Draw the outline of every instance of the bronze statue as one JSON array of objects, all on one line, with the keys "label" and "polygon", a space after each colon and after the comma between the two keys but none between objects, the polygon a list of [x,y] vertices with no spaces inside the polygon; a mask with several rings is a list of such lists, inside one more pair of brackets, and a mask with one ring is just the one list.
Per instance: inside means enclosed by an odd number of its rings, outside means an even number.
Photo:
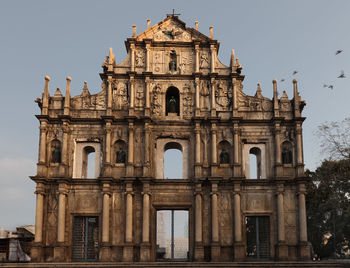
[{"label": "bronze statue", "polygon": [[220,164],[229,164],[229,154],[226,150],[225,148],[223,149],[222,150],[220,154]]},{"label": "bronze statue", "polygon": [[285,164],[291,164],[292,162],[292,153],[290,149],[286,147],[284,147],[282,153],[282,163]]},{"label": "bronze statue", "polygon": [[170,113],[177,113],[176,108],[176,100],[174,96],[171,96],[171,97],[168,104],[169,112]]},{"label": "bronze statue", "polygon": [[61,149],[60,145],[57,144],[52,152],[51,162],[54,163],[60,163],[61,161]]},{"label": "bronze statue", "polygon": [[120,147],[116,154],[116,163],[125,163],[126,161],[126,154],[124,150],[123,151],[122,147]]}]

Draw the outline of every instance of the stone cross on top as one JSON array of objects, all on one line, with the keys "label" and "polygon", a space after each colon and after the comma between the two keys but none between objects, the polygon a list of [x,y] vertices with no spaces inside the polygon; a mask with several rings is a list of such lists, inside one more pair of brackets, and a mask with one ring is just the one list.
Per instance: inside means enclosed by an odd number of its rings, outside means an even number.
[{"label": "stone cross on top", "polygon": [[172,9],[173,13],[171,14],[167,14],[166,13],[167,17],[172,16],[178,16],[182,14],[177,14],[175,13],[175,9]]}]

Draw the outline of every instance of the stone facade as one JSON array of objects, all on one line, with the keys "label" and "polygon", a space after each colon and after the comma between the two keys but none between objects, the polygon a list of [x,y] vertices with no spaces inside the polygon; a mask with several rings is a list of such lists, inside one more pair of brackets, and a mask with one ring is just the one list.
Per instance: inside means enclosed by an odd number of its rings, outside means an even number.
[{"label": "stone facade", "polygon": [[[49,77],[45,77],[45,86],[42,98],[37,99],[42,114],[36,116],[40,122],[40,138],[37,174],[30,178],[36,182],[36,226],[35,243],[31,254],[34,261],[71,261],[77,259],[88,259],[117,262],[126,261],[156,261],[156,213],[162,209],[179,209],[189,211],[189,261],[235,261],[249,259],[248,249],[250,241],[248,223],[251,219],[267,219],[265,249],[268,259],[285,260],[303,260],[310,258],[310,248],[307,240],[302,132],[303,117],[301,113],[305,103],[300,97],[296,80],[293,81],[294,97],[290,100],[285,92],[278,98],[276,79],[273,83],[273,100],[263,97],[259,84],[255,96],[248,96],[243,91],[242,67],[232,51],[230,66],[223,65],[218,59],[219,42],[213,39],[213,30],[211,26],[209,37],[199,32],[197,21],[195,28],[189,28],[175,15],[168,15],[166,19],[155,25],[138,35],[134,26],[132,38],[126,40],[127,58],[118,65],[111,48],[103,64],[101,92],[91,95],[85,82],[80,96],[70,97],[71,77],[67,77],[65,97],[58,88],[52,97],[49,93]],[[183,155],[183,179],[164,180],[163,162],[164,152],[169,149],[180,149]],[[251,154],[256,158],[257,178],[251,178]],[[94,166],[94,173],[88,177],[88,169]],[[94,161],[88,160],[91,153],[96,157]],[[255,224],[255,233],[262,229]]]}]

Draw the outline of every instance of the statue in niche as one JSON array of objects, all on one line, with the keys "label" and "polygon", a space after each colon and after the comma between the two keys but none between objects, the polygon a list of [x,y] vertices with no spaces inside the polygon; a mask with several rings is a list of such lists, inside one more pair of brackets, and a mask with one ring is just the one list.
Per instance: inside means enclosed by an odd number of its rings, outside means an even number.
[{"label": "statue in niche", "polygon": [[229,154],[226,150],[225,148],[223,149],[222,150],[220,154],[220,164],[229,164]]},{"label": "statue in niche", "polygon": [[170,53],[169,71],[172,72],[173,72],[177,71],[177,56],[175,50],[172,50]]},{"label": "statue in niche", "polygon": [[177,113],[176,108],[176,103],[177,103],[175,98],[176,97],[172,96],[171,97],[168,104],[169,109],[169,113]]},{"label": "statue in niche", "polygon": [[202,83],[202,88],[201,93],[200,91],[202,97],[201,102],[201,108],[205,110],[209,110],[210,108],[210,104],[209,95],[210,95],[208,82],[204,81]]},{"label": "statue in niche", "polygon": [[51,162],[54,163],[61,163],[61,146],[57,143],[56,145],[55,143],[54,150],[52,152]]},{"label": "statue in niche", "polygon": [[285,164],[292,164],[292,151],[286,146],[285,145],[282,151],[282,163]]},{"label": "statue in niche", "polygon": [[116,154],[116,163],[125,163],[126,161],[126,152],[124,151],[122,147],[120,147]]}]

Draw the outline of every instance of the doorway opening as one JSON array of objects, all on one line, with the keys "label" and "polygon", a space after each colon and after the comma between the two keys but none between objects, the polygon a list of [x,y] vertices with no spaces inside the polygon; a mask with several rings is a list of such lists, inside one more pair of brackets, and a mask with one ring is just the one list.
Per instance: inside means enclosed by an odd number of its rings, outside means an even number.
[{"label": "doorway opening", "polygon": [[98,217],[78,216],[73,217],[73,242],[72,259],[75,261],[97,261],[99,252],[98,251],[99,246],[98,241]]},{"label": "doorway opening", "polygon": [[245,218],[246,228],[246,234],[247,244],[246,253],[247,257],[260,260],[266,260],[270,258],[270,231],[269,216],[248,216]]},{"label": "doorway opening", "polygon": [[189,261],[189,218],[187,210],[157,210],[157,233],[156,242],[157,246],[156,251],[157,261]]}]

